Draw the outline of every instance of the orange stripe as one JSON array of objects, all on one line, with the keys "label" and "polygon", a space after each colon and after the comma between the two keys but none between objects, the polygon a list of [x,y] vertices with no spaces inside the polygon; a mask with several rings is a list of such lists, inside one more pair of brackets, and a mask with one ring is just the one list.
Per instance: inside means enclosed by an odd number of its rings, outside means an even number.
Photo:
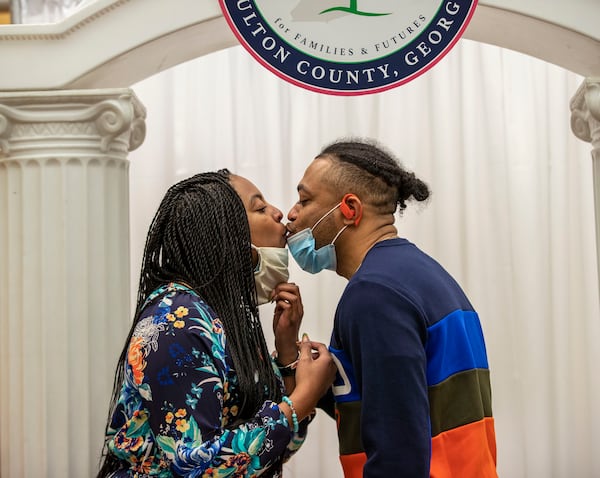
[{"label": "orange stripe", "polygon": [[496,463],[496,447],[494,425],[494,418],[488,417],[482,420],[442,433],[432,439],[432,456],[430,478],[497,478]]},{"label": "orange stripe", "polygon": [[343,470],[345,478],[363,478],[363,469],[366,462],[366,453],[362,452],[363,453],[359,453],[347,455],[340,455],[340,460]]}]

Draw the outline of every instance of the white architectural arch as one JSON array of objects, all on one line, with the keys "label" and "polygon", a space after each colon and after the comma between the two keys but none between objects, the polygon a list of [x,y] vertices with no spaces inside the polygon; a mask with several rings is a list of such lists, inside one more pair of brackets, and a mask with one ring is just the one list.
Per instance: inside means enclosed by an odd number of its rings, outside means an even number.
[{"label": "white architectural arch", "polygon": [[[178,64],[238,44],[222,16],[217,0],[96,0],[57,24],[0,26],[0,477],[89,476],[97,460],[114,366],[105,357],[117,357],[125,332],[121,317],[129,317],[129,279],[128,152],[143,143],[145,110],[129,86]],[[529,54],[586,77],[572,100],[572,130],[579,138],[592,144],[597,237],[600,246],[600,28],[600,3],[593,0],[487,0],[481,0],[464,37]],[[88,374],[74,374],[69,364],[75,359]],[[77,443],[76,455],[64,444]]]},{"label": "white architectural arch", "polygon": [[[0,53],[3,66],[0,78],[0,91],[127,87],[159,72],[193,58],[239,44],[223,19],[217,0],[180,0],[169,2],[158,0],[97,0],[59,23],[43,25],[11,25],[0,27]],[[470,39],[515,50],[555,64],[585,77],[600,77],[600,31],[594,19],[600,18],[600,4],[587,0],[565,0],[561,2],[501,0],[484,0],[479,2],[474,16],[464,36]]]}]

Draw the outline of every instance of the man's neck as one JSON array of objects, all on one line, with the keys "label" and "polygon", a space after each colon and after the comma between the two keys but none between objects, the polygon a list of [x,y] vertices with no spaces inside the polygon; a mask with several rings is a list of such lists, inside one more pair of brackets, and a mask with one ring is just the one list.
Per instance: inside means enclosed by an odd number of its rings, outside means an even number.
[{"label": "man's neck", "polygon": [[336,251],[338,255],[338,266],[336,272],[341,276],[349,280],[359,268],[370,249],[376,244],[382,241],[398,237],[397,230],[393,224],[387,224],[361,236],[358,229],[353,234],[346,237],[342,244],[336,245]]}]

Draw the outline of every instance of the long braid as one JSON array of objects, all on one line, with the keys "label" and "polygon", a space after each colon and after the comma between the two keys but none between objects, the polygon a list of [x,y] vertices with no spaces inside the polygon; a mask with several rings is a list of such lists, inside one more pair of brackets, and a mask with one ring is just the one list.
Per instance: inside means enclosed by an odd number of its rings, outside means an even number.
[{"label": "long braid", "polygon": [[[282,395],[279,382],[272,367],[258,312],[251,252],[249,224],[242,201],[229,182],[229,171],[223,170],[215,173],[203,173],[179,182],[167,191],[151,223],[146,241],[142,265],[134,320],[119,360],[114,382],[107,431],[123,384],[128,346],[148,295],[161,285],[174,281],[186,282],[214,310],[222,321],[227,338],[228,347],[238,378],[242,402],[238,416],[242,421],[254,415],[266,398],[280,402]],[[98,477],[108,476],[118,465],[118,461],[108,451]]]},{"label": "long braid", "polygon": [[334,142],[323,149],[318,157],[329,157],[341,165],[339,173],[332,177],[331,181],[340,186],[357,186],[375,197],[376,205],[389,206],[393,201],[393,213],[398,206],[402,212],[406,207],[406,202],[412,198],[417,201],[424,201],[429,197],[430,193],[428,186],[411,172],[404,169],[390,152],[371,140],[344,140]]}]

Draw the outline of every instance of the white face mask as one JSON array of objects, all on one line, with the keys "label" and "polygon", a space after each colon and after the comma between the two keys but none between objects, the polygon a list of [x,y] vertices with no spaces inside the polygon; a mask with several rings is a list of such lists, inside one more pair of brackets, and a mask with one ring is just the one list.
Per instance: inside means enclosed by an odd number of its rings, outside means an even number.
[{"label": "white face mask", "polygon": [[258,305],[262,305],[271,301],[271,293],[277,285],[283,282],[287,282],[289,278],[288,261],[288,251],[286,248],[272,247],[257,247],[252,244],[252,248],[256,250],[258,254],[258,264],[254,274],[257,295]]}]

